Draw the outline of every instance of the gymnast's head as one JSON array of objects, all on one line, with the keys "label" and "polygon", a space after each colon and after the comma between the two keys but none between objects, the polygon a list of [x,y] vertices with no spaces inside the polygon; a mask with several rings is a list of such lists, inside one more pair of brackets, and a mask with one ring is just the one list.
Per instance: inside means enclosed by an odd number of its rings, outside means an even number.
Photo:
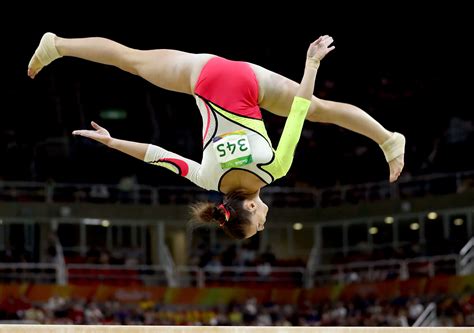
[{"label": "gymnast's head", "polygon": [[191,208],[194,221],[199,225],[213,223],[217,223],[224,232],[232,238],[237,239],[245,239],[254,235],[259,231],[263,230],[268,210],[268,206],[262,201],[258,194],[254,195],[249,195],[240,191],[233,191],[224,195],[223,201],[220,203],[202,202],[194,204]]}]

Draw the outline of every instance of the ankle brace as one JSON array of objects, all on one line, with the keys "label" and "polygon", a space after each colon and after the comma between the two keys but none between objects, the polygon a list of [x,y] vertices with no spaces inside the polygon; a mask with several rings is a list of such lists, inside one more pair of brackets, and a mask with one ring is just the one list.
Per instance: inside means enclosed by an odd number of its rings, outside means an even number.
[{"label": "ankle brace", "polygon": [[401,155],[404,154],[405,150],[405,145],[406,141],[404,136],[400,133],[394,132],[385,142],[380,145],[379,145],[383,151],[387,162],[389,162]]},{"label": "ankle brace", "polygon": [[[48,32],[43,35],[37,48],[34,54],[42,65],[45,66],[49,64],[56,59],[62,57],[58,52],[55,45],[55,40],[56,35],[52,33]],[[32,60],[30,60],[31,65]]]}]

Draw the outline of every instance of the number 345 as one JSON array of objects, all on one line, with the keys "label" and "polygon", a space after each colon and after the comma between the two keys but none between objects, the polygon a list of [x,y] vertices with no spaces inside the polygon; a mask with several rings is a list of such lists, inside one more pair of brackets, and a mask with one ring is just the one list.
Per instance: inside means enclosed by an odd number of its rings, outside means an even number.
[{"label": "number 345", "polygon": [[217,145],[217,149],[219,152],[219,157],[223,157],[224,156],[228,153],[230,154],[234,154],[238,145],[238,149],[243,152],[247,150],[248,150],[247,143],[247,142],[244,138],[240,138],[236,143],[227,142],[226,144],[224,143]]}]

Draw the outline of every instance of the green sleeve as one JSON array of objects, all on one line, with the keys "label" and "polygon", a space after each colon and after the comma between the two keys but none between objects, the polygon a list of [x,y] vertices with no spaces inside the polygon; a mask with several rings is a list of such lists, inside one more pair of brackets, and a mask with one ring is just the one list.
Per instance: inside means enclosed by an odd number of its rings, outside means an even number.
[{"label": "green sleeve", "polygon": [[275,180],[286,175],[290,168],[293,160],[295,150],[300,137],[304,122],[311,103],[311,101],[300,97],[296,96],[293,101],[290,112],[287,119],[277,148],[275,152],[274,160],[269,164],[261,167],[271,174]]}]

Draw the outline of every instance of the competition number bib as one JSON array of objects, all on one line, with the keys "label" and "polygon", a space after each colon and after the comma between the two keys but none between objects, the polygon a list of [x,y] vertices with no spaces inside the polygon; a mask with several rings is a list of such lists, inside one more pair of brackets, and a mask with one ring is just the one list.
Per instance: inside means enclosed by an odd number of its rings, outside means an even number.
[{"label": "competition number bib", "polygon": [[248,138],[244,130],[237,131],[223,134],[213,138],[213,147],[218,161],[223,169],[237,168],[249,164],[253,161],[251,150]]}]

